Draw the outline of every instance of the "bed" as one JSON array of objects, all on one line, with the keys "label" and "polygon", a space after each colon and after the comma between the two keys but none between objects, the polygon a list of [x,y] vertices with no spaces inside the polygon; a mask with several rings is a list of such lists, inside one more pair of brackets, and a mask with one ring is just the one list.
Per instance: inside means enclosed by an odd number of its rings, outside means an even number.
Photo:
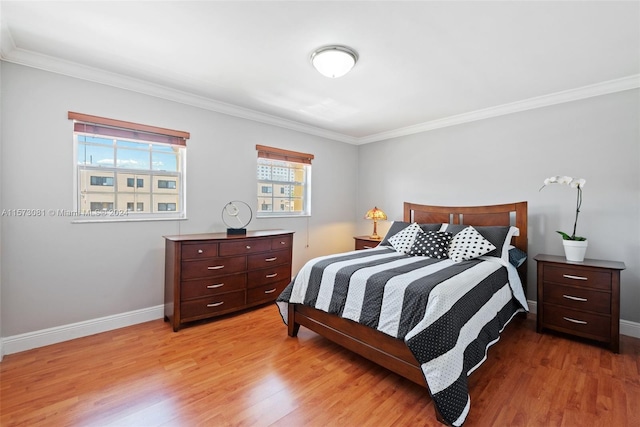
[{"label": "bed", "polygon": [[[488,348],[498,341],[500,333],[515,315],[528,311],[526,298],[527,202],[483,206],[448,207],[424,205],[404,202],[404,220],[394,222],[382,242],[376,248],[318,257],[306,263],[276,301],[289,335],[294,338],[302,326],[422,386],[426,386],[433,400],[437,419],[447,425],[462,425],[470,409],[467,377],[486,359]],[[484,237],[482,244],[493,241],[495,250],[481,256],[465,255],[460,258],[440,256],[427,249],[428,256],[416,256],[417,241],[427,238],[449,239],[450,249],[459,248],[465,233],[478,237],[478,233]],[[508,257],[516,250],[520,253],[520,261],[509,262]]]}]

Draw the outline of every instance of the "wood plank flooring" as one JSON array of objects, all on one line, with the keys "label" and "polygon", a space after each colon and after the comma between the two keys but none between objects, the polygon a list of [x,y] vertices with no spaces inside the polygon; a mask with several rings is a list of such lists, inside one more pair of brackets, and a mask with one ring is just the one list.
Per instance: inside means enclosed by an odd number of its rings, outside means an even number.
[{"label": "wood plank flooring", "polygon": [[[0,364],[0,426],[164,426],[438,426],[427,390],[335,345],[302,327],[298,338],[289,338],[274,304],[255,310],[195,325],[174,333],[169,325],[159,320],[6,356]],[[534,319],[515,318],[506,329],[502,339],[489,350],[488,359],[470,378],[471,410],[465,426],[640,426],[640,339],[622,336],[620,354],[614,354],[599,346],[550,334],[536,334]]]}]

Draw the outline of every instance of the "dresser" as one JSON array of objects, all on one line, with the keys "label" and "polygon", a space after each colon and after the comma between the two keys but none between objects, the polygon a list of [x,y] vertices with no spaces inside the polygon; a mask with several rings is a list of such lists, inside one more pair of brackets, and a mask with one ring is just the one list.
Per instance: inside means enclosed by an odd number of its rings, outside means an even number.
[{"label": "dresser", "polygon": [[373,239],[369,236],[356,236],[355,238],[354,236],[355,242],[355,250],[369,249],[375,247],[380,243],[382,239]]},{"label": "dresser", "polygon": [[581,263],[567,261],[565,257],[542,254],[533,257],[537,262],[537,332],[541,333],[545,328],[606,343],[615,354],[619,352],[620,271],[626,268],[624,263],[616,261],[586,259]]},{"label": "dresser", "polygon": [[246,235],[228,235],[224,233],[193,234],[165,236],[165,279],[164,308],[165,320],[171,323],[174,331],[178,331],[184,323],[218,316],[274,301],[291,280],[293,232],[284,230],[264,230],[262,231],[248,231]]}]

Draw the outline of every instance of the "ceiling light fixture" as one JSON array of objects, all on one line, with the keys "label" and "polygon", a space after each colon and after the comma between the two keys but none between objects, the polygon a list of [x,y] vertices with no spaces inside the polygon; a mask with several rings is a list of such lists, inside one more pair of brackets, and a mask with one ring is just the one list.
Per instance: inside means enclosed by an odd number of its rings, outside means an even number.
[{"label": "ceiling light fixture", "polygon": [[343,76],[351,70],[358,60],[358,55],[354,50],[344,46],[336,45],[331,45],[317,49],[311,56],[311,64],[323,75],[330,78],[337,78]]}]

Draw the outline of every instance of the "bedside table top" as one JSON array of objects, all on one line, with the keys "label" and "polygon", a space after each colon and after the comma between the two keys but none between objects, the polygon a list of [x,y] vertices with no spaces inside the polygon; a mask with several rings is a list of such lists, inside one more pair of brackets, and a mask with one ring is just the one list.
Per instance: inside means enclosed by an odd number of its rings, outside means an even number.
[{"label": "bedside table top", "polygon": [[363,235],[365,236],[355,236],[354,239],[360,240],[364,240],[372,242],[381,242],[382,240],[382,238],[376,239],[370,237],[372,236],[368,235]]},{"label": "bedside table top", "polygon": [[626,267],[623,262],[606,260],[591,259],[585,258],[583,262],[567,261],[564,256],[560,256],[545,254],[537,254],[533,259],[537,261],[554,263],[561,264],[583,266],[591,267],[612,269],[617,270],[624,270]]}]

